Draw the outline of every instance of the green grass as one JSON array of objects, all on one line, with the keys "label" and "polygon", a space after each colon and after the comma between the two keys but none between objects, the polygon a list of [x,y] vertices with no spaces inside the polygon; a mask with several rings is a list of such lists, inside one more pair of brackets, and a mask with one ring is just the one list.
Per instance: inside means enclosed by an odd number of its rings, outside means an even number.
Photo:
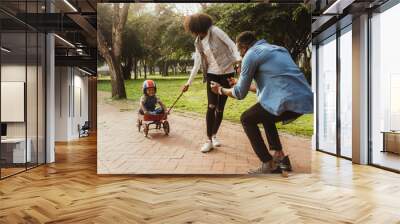
[{"label": "green grass", "polygon": [[[199,75],[199,78],[195,79],[188,92],[185,93],[174,107],[175,110],[183,112],[194,112],[202,116],[206,113],[207,105],[207,98],[205,85]],[[157,94],[167,107],[171,106],[180,93],[181,87],[186,83],[188,76],[174,76],[170,77],[150,76],[157,84]],[[224,119],[238,123],[240,119],[240,115],[248,108],[256,103],[256,99],[255,94],[249,93],[245,100],[240,100],[228,99],[224,113]],[[282,126],[280,123],[276,126],[282,131],[290,134],[310,137],[313,132],[313,118],[312,113],[301,117],[294,122]],[[137,80],[130,80],[125,82],[127,96],[129,100],[138,100],[142,94],[142,87],[143,79],[139,79]],[[106,79],[99,79],[98,84],[98,90],[103,91],[111,91],[110,81]]]}]

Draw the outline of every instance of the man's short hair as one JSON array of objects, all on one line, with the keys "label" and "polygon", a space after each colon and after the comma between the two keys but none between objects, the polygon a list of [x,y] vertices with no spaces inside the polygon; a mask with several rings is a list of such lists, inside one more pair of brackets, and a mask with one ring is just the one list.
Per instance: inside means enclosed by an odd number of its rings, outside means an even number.
[{"label": "man's short hair", "polygon": [[184,26],[186,31],[189,32],[196,34],[203,33],[207,33],[209,28],[213,25],[213,23],[212,19],[208,14],[202,13],[198,13],[188,16],[186,16],[184,22]]},{"label": "man's short hair", "polygon": [[251,46],[256,41],[257,41],[256,37],[255,32],[249,31],[245,31],[241,33],[236,37],[236,41],[239,45],[246,46]]}]

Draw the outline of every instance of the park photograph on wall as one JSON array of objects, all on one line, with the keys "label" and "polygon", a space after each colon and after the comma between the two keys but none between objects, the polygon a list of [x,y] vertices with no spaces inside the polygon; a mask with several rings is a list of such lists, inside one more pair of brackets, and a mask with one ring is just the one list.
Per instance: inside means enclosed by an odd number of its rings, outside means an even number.
[{"label": "park photograph on wall", "polygon": [[311,11],[307,4],[231,3],[98,3],[98,80],[97,89],[98,99],[97,174],[255,174],[288,175],[311,172],[311,150],[313,127],[313,94],[311,86]]}]

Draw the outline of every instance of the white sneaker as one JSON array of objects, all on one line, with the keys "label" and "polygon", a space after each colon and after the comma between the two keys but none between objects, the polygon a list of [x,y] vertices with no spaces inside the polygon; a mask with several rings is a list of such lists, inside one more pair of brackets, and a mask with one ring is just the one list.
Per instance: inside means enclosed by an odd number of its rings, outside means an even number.
[{"label": "white sneaker", "polygon": [[202,147],[200,151],[204,153],[206,153],[212,150],[213,149],[213,145],[212,140],[211,142],[210,140],[206,142]]},{"label": "white sneaker", "polygon": [[221,143],[217,140],[216,136],[212,136],[212,141],[213,147],[217,147],[221,146]]}]

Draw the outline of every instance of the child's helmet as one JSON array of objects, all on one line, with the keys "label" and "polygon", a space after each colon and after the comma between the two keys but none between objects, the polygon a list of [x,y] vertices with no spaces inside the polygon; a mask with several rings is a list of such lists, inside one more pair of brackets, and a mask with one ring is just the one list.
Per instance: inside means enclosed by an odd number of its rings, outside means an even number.
[{"label": "child's helmet", "polygon": [[156,90],[156,83],[152,80],[145,80],[143,83],[143,92],[146,96],[147,95],[147,91],[146,93],[147,88],[154,88],[154,89],[156,93],[157,88]]}]

